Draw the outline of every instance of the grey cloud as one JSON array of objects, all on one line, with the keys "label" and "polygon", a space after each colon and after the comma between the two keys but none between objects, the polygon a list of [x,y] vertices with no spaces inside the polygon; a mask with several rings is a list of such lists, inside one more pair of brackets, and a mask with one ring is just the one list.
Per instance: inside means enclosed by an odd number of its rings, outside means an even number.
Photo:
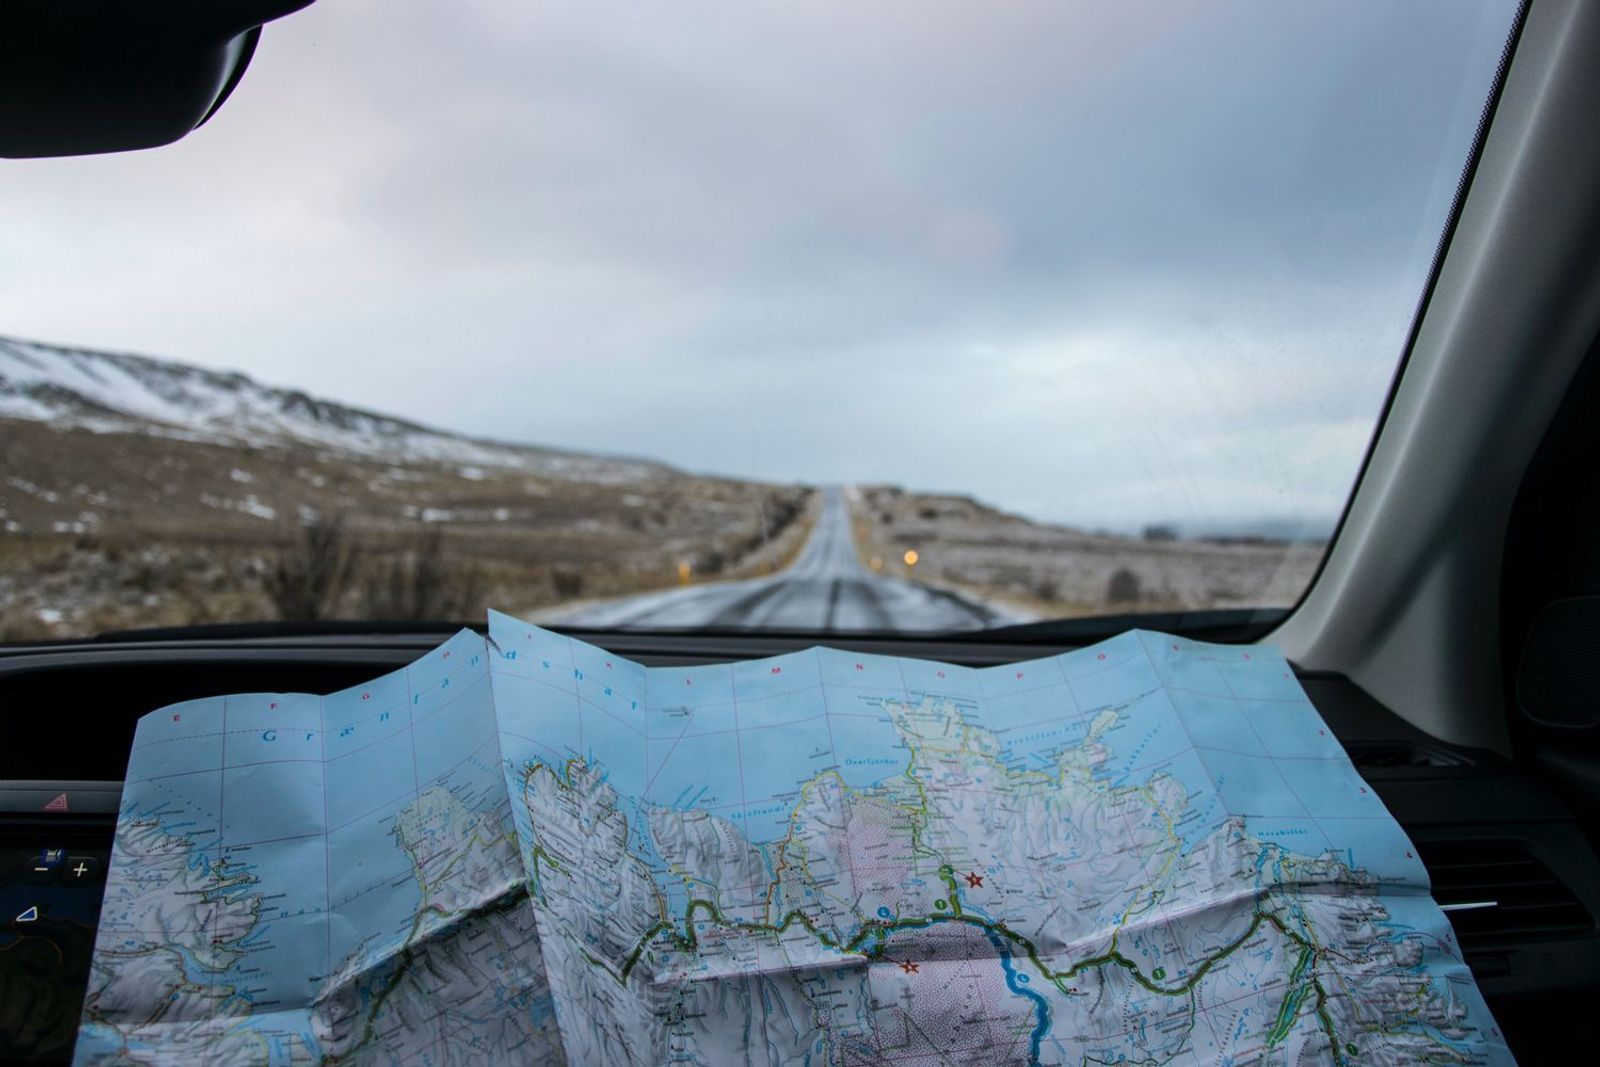
[{"label": "grey cloud", "polygon": [[0,265],[0,329],[230,366],[472,432],[656,455],[692,467],[779,478],[888,480],[969,492],[1048,517],[1120,525],[1161,517],[1329,516],[1338,510],[1389,379],[1514,4],[1500,0],[1298,6],[1229,0],[1204,5],[921,2],[774,4],[404,4],[328,0],[268,30],[251,75],[216,121],[183,143],[150,154],[0,167],[0,219],[10,250]]}]

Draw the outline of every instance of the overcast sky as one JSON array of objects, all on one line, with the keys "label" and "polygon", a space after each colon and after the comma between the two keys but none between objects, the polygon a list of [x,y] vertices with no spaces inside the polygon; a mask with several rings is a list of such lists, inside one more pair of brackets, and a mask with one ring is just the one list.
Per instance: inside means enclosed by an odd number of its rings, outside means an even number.
[{"label": "overcast sky", "polygon": [[1266,517],[1328,523],[1343,504],[1394,368],[1515,7],[1513,0],[1379,0],[1334,4],[808,0],[790,3],[325,0],[267,29],[244,83],[210,125],[172,147],[111,157],[0,163],[0,334],[199,362],[474,434],[655,457],[692,469],[802,481],[886,481],[963,492],[1042,518],[1118,528],[1158,519],[1198,525]]}]

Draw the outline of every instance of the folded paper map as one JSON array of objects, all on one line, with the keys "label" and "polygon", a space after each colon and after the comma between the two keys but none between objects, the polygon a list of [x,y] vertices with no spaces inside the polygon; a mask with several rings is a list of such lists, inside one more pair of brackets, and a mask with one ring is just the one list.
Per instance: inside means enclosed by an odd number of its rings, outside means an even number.
[{"label": "folded paper map", "polygon": [[333,696],[247,694],[183,703],[145,716],[134,741],[76,1057],[79,1063],[1070,1064],[1511,1063],[1407,837],[1358,775],[1279,655],[1269,647],[1210,645],[1139,631],[1043,660],[981,669],[820,648],[735,664],[652,669],[504,615],[491,614],[487,638],[466,630],[404,669]]}]

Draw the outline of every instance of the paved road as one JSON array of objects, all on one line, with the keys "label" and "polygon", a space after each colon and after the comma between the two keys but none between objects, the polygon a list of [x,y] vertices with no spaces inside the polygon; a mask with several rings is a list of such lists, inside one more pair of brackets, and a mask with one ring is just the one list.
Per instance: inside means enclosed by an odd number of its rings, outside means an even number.
[{"label": "paved road", "polygon": [[572,625],[600,627],[938,631],[980,627],[1008,620],[995,610],[962,597],[902,579],[881,576],[864,567],[855,552],[846,501],[840,488],[824,489],[822,507],[810,537],[791,567],[773,576],[743,581],[711,583],[587,607],[551,620]]}]

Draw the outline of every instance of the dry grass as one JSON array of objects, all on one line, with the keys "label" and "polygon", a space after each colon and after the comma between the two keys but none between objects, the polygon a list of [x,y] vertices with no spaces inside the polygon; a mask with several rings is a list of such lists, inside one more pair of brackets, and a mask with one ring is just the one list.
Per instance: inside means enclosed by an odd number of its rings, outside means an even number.
[{"label": "dry grass", "polygon": [[0,614],[0,640],[19,640],[149,626],[288,618],[478,618],[486,605],[526,613],[564,601],[630,594],[677,584],[679,562],[692,561],[698,575],[741,576],[769,569],[797,544],[793,535],[808,516],[809,490],[666,472],[620,484],[597,484],[496,469],[372,462],[296,449],[249,451],[167,438],[56,429],[36,423],[0,418]]},{"label": "dry grass", "polygon": [[[852,522],[864,561],[876,560],[884,571],[975,594],[1026,616],[1061,617],[1119,613],[1292,605],[1310,580],[1321,557],[1322,545],[1270,543],[1228,544],[1163,537],[1150,540],[1094,533],[1037,523],[992,509],[966,497],[906,493],[892,486],[860,489],[852,505]],[[919,557],[914,569],[901,562],[906,549],[915,549]]]}]

